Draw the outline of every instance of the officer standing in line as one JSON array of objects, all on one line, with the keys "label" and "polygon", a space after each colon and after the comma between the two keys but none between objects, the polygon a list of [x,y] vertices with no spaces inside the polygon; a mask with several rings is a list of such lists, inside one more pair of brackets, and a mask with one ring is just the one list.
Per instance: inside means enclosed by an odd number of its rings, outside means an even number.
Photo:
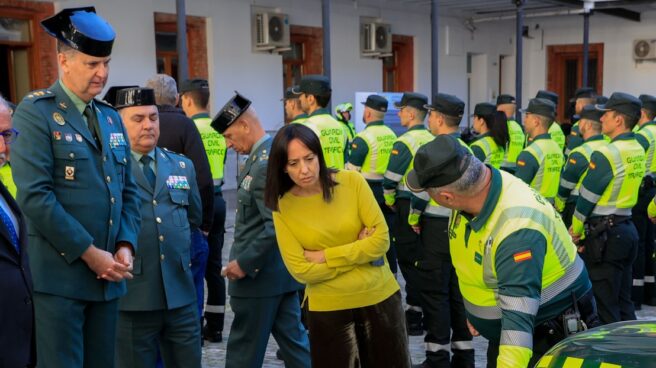
[{"label": "officer standing in line", "polygon": [[304,123],[308,116],[303,111],[300,103],[299,96],[293,93],[293,87],[286,88],[285,94],[283,100],[284,104],[285,116],[289,124],[290,123]]},{"label": "officer standing in line", "polygon": [[[496,115],[497,111],[495,104],[485,102],[476,104],[473,115],[473,127],[478,135],[476,139],[470,144],[473,154],[482,161],[498,169],[501,165],[505,156],[505,150],[509,142],[509,136],[507,128],[507,117],[500,112]],[[495,116],[504,116],[502,124],[496,125],[497,120]],[[499,142],[497,141],[504,138],[505,142]]]},{"label": "officer standing in line", "polygon": [[353,108],[352,104],[347,102],[340,104],[335,107],[335,119],[341,123],[342,123],[345,130],[348,136],[349,143],[351,143],[355,137],[356,133],[355,126],[351,120],[351,112]]},{"label": "officer standing in line", "polygon": [[605,112],[601,119],[603,133],[611,138],[611,142],[598,148],[591,156],[588,172],[582,183],[570,230],[574,242],[578,244],[593,284],[593,289],[599,308],[599,315],[602,323],[610,323],[622,320],[635,320],[634,306],[631,300],[632,268],[638,245],[638,235],[635,227],[631,220],[632,210],[638,199],[639,188],[645,175],[645,150],[636,140],[632,129],[640,117],[642,102],[637,98],[625,93],[615,92],[605,105],[597,105],[597,108]]},{"label": "officer standing in line", "polygon": [[564,157],[561,149],[548,133],[550,125],[554,125],[555,105],[548,99],[536,98],[529,101],[528,107],[525,111],[526,115],[524,124],[530,144],[518,155],[516,176],[535,189],[553,204],[557,194]]},{"label": "officer standing in line", "polygon": [[319,75],[307,75],[302,78],[299,87],[293,89],[293,93],[298,94],[302,109],[309,116],[303,124],[311,128],[320,139],[325,160],[328,167],[338,169],[344,169],[348,156],[348,137],[341,123],[335,120],[326,108],[330,100],[332,93],[329,80],[327,77]]},{"label": "officer standing in line", "polygon": [[276,240],[271,211],[264,205],[264,190],[268,160],[272,139],[264,130],[249,100],[236,93],[212,120],[211,126],[225,137],[229,148],[248,156],[238,178],[237,207],[234,240],[230,253],[230,260],[223,273],[229,280],[230,304],[234,313],[234,318],[228,340],[226,356],[226,368],[261,367],[270,335],[274,336],[279,346],[286,368],[310,368],[309,340],[305,328],[301,325],[298,292],[303,287],[291,277],[282,260]]},{"label": "officer standing in line", "polygon": [[162,356],[165,367],[201,367],[200,328],[191,269],[191,229],[196,228],[201,224],[202,214],[201,202],[193,164],[189,159],[157,147],[159,135],[159,117],[153,89],[147,88],[129,88],[118,91],[116,106],[124,122],[131,146],[132,172],[139,189],[142,220],[138,239],[140,247],[135,256],[134,279],[128,281],[128,293],[120,300],[117,339],[116,361],[118,367],[155,367],[159,350]]},{"label": "officer standing in line", "polygon": [[[565,143],[566,139],[562,129],[560,123],[555,120],[556,116],[557,108],[559,102],[559,98],[558,94],[550,91],[545,90],[541,90],[537,93],[535,98],[540,98],[545,99],[551,101],[554,105],[554,109],[553,124],[550,125],[548,132],[553,140],[557,143],[561,150],[561,153],[565,147]],[[527,147],[530,143],[530,138],[527,144]]]},{"label": "officer standing in line", "polygon": [[[221,342],[224,319],[226,295],[224,278],[219,274],[222,266],[222,251],[224,242],[226,207],[221,188],[223,182],[227,148],[225,138],[210,127],[211,120],[209,113],[210,90],[207,80],[200,79],[182,81],[180,88],[182,108],[187,116],[193,120],[199,131],[210,166],[214,187],[214,202],[212,226],[207,236],[209,251],[207,259],[206,269],[199,271],[196,275],[203,275],[207,283],[208,296],[205,311],[205,318],[206,324],[203,328],[203,338],[211,342]],[[202,276],[200,280],[195,276],[196,287],[203,288]]]},{"label": "officer standing in line", "polygon": [[[595,305],[587,272],[559,216],[554,209],[542,196],[508,173],[486,166],[473,156],[452,137],[441,135],[418,150],[413,171],[407,177],[408,186],[414,190],[426,190],[438,204],[454,210],[449,223],[450,252],[457,274],[472,335],[480,334],[490,341],[487,358],[488,366],[515,368],[533,366],[551,346],[568,335],[584,329],[583,321],[590,328],[597,324]],[[565,332],[564,326],[572,327]]]},{"label": "officer standing in line", "polygon": [[[360,172],[368,183],[384,215],[388,228],[391,228],[394,220],[394,213],[385,203],[382,186],[384,174],[388,165],[393,145],[396,140],[397,136],[389,127],[385,125],[383,120],[388,108],[388,102],[384,97],[376,95],[370,95],[364,103],[365,107],[363,115],[363,121],[366,126],[353,140],[351,144],[351,151],[346,169]],[[390,247],[386,255],[392,273],[397,274],[397,263],[395,250],[390,240]]]},{"label": "officer standing in line", "polygon": [[[575,111],[575,118],[580,119],[581,114],[584,107],[585,106],[596,103],[595,92],[593,88],[589,87],[583,87],[576,90],[574,95]],[[570,133],[567,138],[565,153],[568,156],[573,149],[583,144],[584,140],[581,135],[579,127],[579,121],[576,121],[572,126]]]},{"label": "officer standing in line", "polygon": [[656,115],[656,97],[644,94],[639,96],[642,106],[639,120],[637,124],[638,129],[635,135],[637,140],[646,151],[646,173],[639,192],[638,201],[632,212],[632,220],[638,232],[639,240],[636,260],[633,267],[633,284],[632,297],[636,310],[640,310],[642,302],[653,303],[654,277],[654,233],[653,225],[649,219],[647,211],[649,203],[656,194],[656,188],[654,184],[654,178],[656,174],[656,161],[654,157],[656,150],[656,123],[654,119]]},{"label": "officer standing in line", "polygon": [[426,96],[416,93],[406,92],[397,106],[401,125],[407,128],[406,132],[396,139],[393,145],[389,161],[383,179],[383,185],[385,204],[395,212],[394,224],[391,230],[397,255],[398,264],[406,283],[406,303],[409,307],[405,312],[408,334],[412,336],[419,336],[423,334],[421,305],[419,292],[416,287],[417,281],[417,272],[413,262],[419,258],[420,248],[419,237],[408,223],[408,219],[412,195],[405,185],[405,177],[412,168],[412,161],[417,150],[420,146],[435,138],[426,128],[424,122],[428,111],[426,107],[428,100]]},{"label": "officer standing in line", "polygon": [[602,146],[607,144],[601,133],[601,117],[604,112],[597,110],[593,104],[584,107],[579,113],[580,120],[577,122],[578,136],[584,140],[583,144],[573,148],[568,157],[562,172],[557,196],[555,200],[555,207],[561,214],[563,221],[567,228],[571,227],[572,218],[578,197],[581,185],[587,171],[592,153]]},{"label": "officer standing in line", "polygon": [[[422,310],[424,315],[424,326],[427,332],[424,340],[426,347],[426,359],[418,367],[474,367],[474,353],[471,335],[467,327],[464,307],[455,270],[452,265],[449,249],[448,224],[451,209],[438,205],[425,191],[413,192],[408,222],[420,236],[421,251],[420,258],[415,261],[415,266],[420,277],[418,286]],[[472,152],[460,136],[459,119],[444,119],[443,112],[450,110],[446,107],[455,103],[460,106],[459,101],[448,95],[438,95],[438,100],[434,101],[428,119],[429,130],[436,135],[449,135],[457,139],[461,146]]]},{"label": "officer standing in line", "polygon": [[503,163],[501,165],[501,169],[511,173],[515,173],[517,157],[524,148],[526,138],[522,126],[515,120],[516,106],[516,101],[514,96],[506,94],[502,94],[497,97],[496,103],[497,107],[497,111],[501,111],[506,114],[508,121],[508,125],[509,141],[505,151]]},{"label": "officer standing in line", "polygon": [[115,34],[113,28],[90,7],[64,9],[41,23],[47,32],[57,39],[57,54],[60,77],[49,89],[34,91],[26,96],[14,113],[13,123],[22,136],[12,146],[12,172],[19,191],[17,200],[28,221],[31,266],[34,285],[37,357],[40,367],[95,367],[113,367],[118,309],[118,299],[126,293],[125,279],[130,278],[140,225],[139,194],[131,172],[130,148],[120,116],[114,108],[94,98],[101,92],[108,78],[108,67]]}]

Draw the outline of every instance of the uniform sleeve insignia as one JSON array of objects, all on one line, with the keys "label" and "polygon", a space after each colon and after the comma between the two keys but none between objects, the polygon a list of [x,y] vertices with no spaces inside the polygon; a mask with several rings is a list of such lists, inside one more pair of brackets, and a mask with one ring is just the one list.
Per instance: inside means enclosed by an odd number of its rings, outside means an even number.
[{"label": "uniform sleeve insignia", "polygon": [[569,161],[570,163],[575,165],[577,162],[575,159],[570,158]]},{"label": "uniform sleeve insignia", "polygon": [[589,168],[593,170],[596,169],[596,165],[592,162],[590,162],[589,167]]},{"label": "uniform sleeve insignia", "polygon": [[523,160],[519,160],[518,162],[517,160],[517,165],[519,166],[523,166],[522,167],[526,165],[526,164]]},{"label": "uniform sleeve insignia", "polygon": [[351,144],[352,149],[357,149],[357,144],[356,143],[352,143],[352,146]]},{"label": "uniform sleeve insignia", "polygon": [[572,130],[571,135],[576,136],[578,136],[577,132],[573,131]]},{"label": "uniform sleeve insignia", "polygon": [[513,257],[515,263],[519,263],[524,261],[531,260],[532,258],[532,254],[530,250],[525,250],[527,251],[524,251],[517,253],[514,254]]},{"label": "uniform sleeve insignia", "polygon": [[399,151],[395,149],[394,148],[391,152],[392,155],[398,155],[399,153]]}]

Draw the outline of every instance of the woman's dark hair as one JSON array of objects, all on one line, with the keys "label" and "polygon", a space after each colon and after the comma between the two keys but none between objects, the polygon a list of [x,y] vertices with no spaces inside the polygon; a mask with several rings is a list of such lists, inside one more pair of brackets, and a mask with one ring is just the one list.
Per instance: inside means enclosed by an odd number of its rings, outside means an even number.
[{"label": "woman's dark hair", "polygon": [[292,140],[297,139],[316,155],[319,162],[319,181],[322,188],[323,198],[326,202],[330,202],[333,194],[333,188],[338,184],[333,179],[331,175],[337,171],[326,166],[320,141],[316,134],[309,128],[301,124],[290,124],[280,129],[273,140],[270,152],[268,163],[265,193],[264,197],[265,205],[273,211],[279,211],[278,200],[292,188],[295,184],[288,174],[284,171],[288,161],[288,146]]},{"label": "woman's dark hair", "polygon": [[490,131],[490,135],[498,146],[505,148],[509,140],[509,135],[507,121],[507,117],[505,113],[501,111],[496,111],[490,115],[478,116],[483,119],[486,125]]}]

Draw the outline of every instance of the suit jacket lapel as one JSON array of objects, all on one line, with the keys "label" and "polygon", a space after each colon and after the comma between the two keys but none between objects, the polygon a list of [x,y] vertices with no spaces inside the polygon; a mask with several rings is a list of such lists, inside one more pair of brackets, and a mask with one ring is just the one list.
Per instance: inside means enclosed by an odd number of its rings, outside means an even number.
[{"label": "suit jacket lapel", "polygon": [[251,152],[251,154],[249,155],[239,176],[239,185],[241,185],[241,183],[249,172],[251,166],[253,162],[253,158],[256,158],[257,156],[255,152]]},{"label": "suit jacket lapel", "polygon": [[63,114],[66,122],[83,137],[95,148],[100,150],[101,148],[97,146],[85,121],[73,103],[57,81],[52,88],[55,92],[56,104],[58,108]]},{"label": "suit jacket lapel", "polygon": [[133,175],[136,179],[137,184],[143,188],[149,193],[153,194],[153,189],[149,184],[143,173],[143,172],[138,161],[134,159],[134,157],[130,154],[132,162],[132,171]]},{"label": "suit jacket lapel", "polygon": [[168,178],[172,174],[170,161],[167,155],[163,153],[157,146],[155,151],[157,163],[156,180],[154,194],[156,197],[164,187]]},{"label": "suit jacket lapel", "polygon": [[[18,226],[18,229],[15,229],[18,235],[19,247],[21,249],[21,253],[25,251],[24,241],[23,240],[26,235],[25,226],[23,223],[21,216],[21,213],[15,201],[7,190],[4,184],[0,184],[0,195],[4,198],[13,214],[16,218]],[[2,224],[0,226],[0,234],[4,237],[14,253],[16,253],[16,251],[11,243],[11,238],[7,227]]]}]

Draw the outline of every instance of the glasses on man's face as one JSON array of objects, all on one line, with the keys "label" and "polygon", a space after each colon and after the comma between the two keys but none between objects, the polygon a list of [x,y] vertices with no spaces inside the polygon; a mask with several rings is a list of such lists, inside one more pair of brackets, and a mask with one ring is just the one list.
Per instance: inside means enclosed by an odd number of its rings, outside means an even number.
[{"label": "glasses on man's face", "polygon": [[12,129],[5,130],[1,132],[0,133],[4,141],[5,145],[9,145],[13,143],[17,138],[19,134],[19,133],[16,129],[10,128]]}]

